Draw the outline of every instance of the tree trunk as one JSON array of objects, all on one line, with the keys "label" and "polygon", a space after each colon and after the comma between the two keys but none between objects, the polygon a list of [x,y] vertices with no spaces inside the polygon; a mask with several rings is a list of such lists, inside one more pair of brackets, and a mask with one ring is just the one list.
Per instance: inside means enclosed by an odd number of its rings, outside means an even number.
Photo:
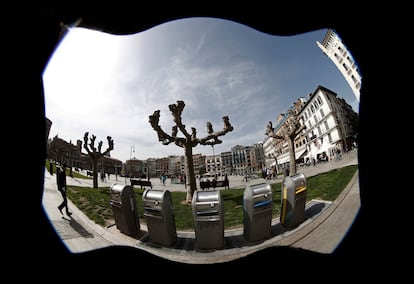
[{"label": "tree trunk", "polygon": [[98,188],[98,159],[94,157],[92,158],[93,168],[93,188]]},{"label": "tree trunk", "polygon": [[296,174],[296,167],[295,152],[294,137],[289,137],[287,140],[288,142],[290,158],[290,174],[288,175],[292,175]]},{"label": "tree trunk", "polygon": [[186,183],[187,192],[186,201],[187,203],[191,203],[194,192],[197,190],[196,179],[194,171],[192,148],[191,144],[187,146],[184,146],[185,152],[185,165]]}]

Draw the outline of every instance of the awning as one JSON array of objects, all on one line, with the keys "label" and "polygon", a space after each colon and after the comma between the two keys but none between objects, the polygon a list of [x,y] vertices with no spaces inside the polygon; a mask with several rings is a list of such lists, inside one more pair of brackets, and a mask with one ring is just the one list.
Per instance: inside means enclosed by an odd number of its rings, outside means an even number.
[{"label": "awning", "polygon": [[[297,160],[302,158],[307,154],[307,150],[306,148],[294,153],[295,154],[295,159]],[[287,155],[280,158],[279,157],[277,158],[278,164],[282,164],[290,161],[290,157],[288,152]]]},{"label": "awning", "polygon": [[316,156],[322,153],[323,152],[328,152],[328,149],[324,148],[322,149],[321,149],[315,152],[315,156]]},{"label": "awning", "polygon": [[279,158],[277,160],[278,164],[282,164],[288,162],[290,160],[289,155],[288,153],[287,155],[281,158],[277,157]]},{"label": "awning", "polygon": [[299,155],[299,157],[296,153],[296,160],[299,159],[303,158],[307,153],[307,150],[306,149],[302,151]]}]

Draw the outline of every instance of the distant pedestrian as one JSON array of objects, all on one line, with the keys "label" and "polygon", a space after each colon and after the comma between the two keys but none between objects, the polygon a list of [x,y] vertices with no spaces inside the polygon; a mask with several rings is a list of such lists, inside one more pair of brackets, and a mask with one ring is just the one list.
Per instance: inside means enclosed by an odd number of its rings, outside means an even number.
[{"label": "distant pedestrian", "polygon": [[341,160],[341,150],[338,148],[336,148],[335,151],[335,160],[337,161]]},{"label": "distant pedestrian", "polygon": [[66,164],[63,164],[62,168],[57,167],[57,187],[62,196],[63,200],[61,204],[58,207],[58,209],[62,215],[62,211],[65,207],[66,214],[71,217],[72,213],[69,211],[67,201],[67,197],[66,193],[67,193],[66,173],[66,168],[67,168]]},{"label": "distant pedestrian", "polygon": [[49,171],[52,176],[54,174],[54,170],[53,163],[50,159],[49,166]]},{"label": "distant pedestrian", "polygon": [[225,189],[229,189],[229,181],[227,173],[226,175],[225,173],[224,182]]},{"label": "distant pedestrian", "polygon": [[284,170],[284,177],[289,177],[290,175],[290,171],[289,167],[286,167]]}]

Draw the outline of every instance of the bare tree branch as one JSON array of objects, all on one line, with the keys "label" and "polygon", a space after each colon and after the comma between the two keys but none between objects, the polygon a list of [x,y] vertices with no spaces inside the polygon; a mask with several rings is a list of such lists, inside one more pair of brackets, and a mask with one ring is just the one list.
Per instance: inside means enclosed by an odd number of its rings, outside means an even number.
[{"label": "bare tree branch", "polygon": [[175,122],[178,128],[188,140],[189,139],[191,138],[191,135],[186,131],[185,126],[182,122],[182,117],[181,119],[182,112],[185,106],[185,103],[182,101],[177,101],[177,104],[173,104],[169,105],[169,108],[172,113],[174,118],[174,122]]},{"label": "bare tree branch", "polygon": [[284,136],[278,135],[277,135],[272,126],[272,122],[270,121],[269,120],[265,134],[266,135],[270,137],[274,138],[278,140],[284,140],[285,138]]},{"label": "bare tree branch", "polygon": [[96,136],[92,135],[89,140],[90,140],[89,144],[88,145],[88,140],[89,132],[85,132],[83,139],[84,141],[83,146],[86,151],[91,159],[93,166],[93,182],[94,188],[98,188],[97,177],[97,170],[98,160],[100,159],[105,155],[114,149],[114,144],[113,139],[109,136],[107,136],[108,145],[107,149],[103,152],[102,151],[103,142],[101,140],[98,144],[98,148],[97,150],[95,146]]},{"label": "bare tree branch", "polygon": [[[233,130],[233,126],[230,124],[228,116],[223,116],[224,126],[223,131],[214,132],[211,122],[207,122],[207,136],[201,139],[197,138],[197,130],[193,126],[191,129],[191,134],[186,130],[185,126],[182,122],[182,114],[185,104],[183,101],[177,101],[177,104],[169,104],[169,109],[172,113],[175,124],[172,128],[170,136],[163,130],[159,124],[160,111],[158,110],[154,111],[153,115],[149,115],[149,121],[152,127],[157,133],[158,138],[165,146],[171,143],[175,143],[176,145],[185,149],[185,168],[188,184],[189,182],[189,190],[187,193],[187,202],[191,202],[193,194],[196,189],[196,178],[195,178],[192,152],[192,148],[197,146],[198,144],[205,145],[213,145],[222,143],[222,141],[217,138]],[[178,129],[184,136],[185,137],[178,137]]]},{"label": "bare tree branch", "polygon": [[176,141],[177,137],[176,136],[174,137],[169,135],[160,127],[159,122],[160,114],[160,110],[157,110],[152,113],[154,114],[149,116],[149,121],[151,125],[156,132],[159,140],[162,144],[167,145]]},{"label": "bare tree branch", "polygon": [[294,139],[302,130],[306,128],[306,126],[300,124],[298,117],[298,111],[291,109],[287,112],[287,116],[286,120],[280,128],[276,132],[274,129],[271,121],[268,122],[267,127],[265,133],[268,137],[271,137],[277,140],[282,140],[287,142],[289,147],[290,167],[290,174],[296,174],[296,165],[295,148]]},{"label": "bare tree branch", "polygon": [[[199,139],[199,143],[202,145],[213,145],[223,143],[221,142],[223,141],[218,139],[219,136],[223,136],[227,133],[232,131],[234,127],[230,124],[228,116],[224,116],[223,119],[224,125],[223,130],[216,132],[214,132],[211,122],[207,122],[207,131],[209,135],[201,139]],[[212,140],[214,141],[209,141]]]}]

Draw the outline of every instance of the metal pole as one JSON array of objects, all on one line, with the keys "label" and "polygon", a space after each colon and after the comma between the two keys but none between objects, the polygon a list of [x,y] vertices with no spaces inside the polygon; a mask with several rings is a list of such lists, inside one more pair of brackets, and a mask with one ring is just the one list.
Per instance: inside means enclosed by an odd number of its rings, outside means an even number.
[{"label": "metal pole", "polygon": [[214,148],[214,144],[212,144],[213,154],[213,162],[214,162],[213,166],[213,170],[214,176],[216,173],[216,169],[215,171],[216,166],[216,162]]},{"label": "metal pole", "polygon": [[[131,172],[131,162],[132,156],[132,152],[133,150],[135,154],[135,146],[131,146],[130,151],[130,162],[128,176],[130,176]],[[127,179],[125,174],[125,184],[127,183]]]}]

